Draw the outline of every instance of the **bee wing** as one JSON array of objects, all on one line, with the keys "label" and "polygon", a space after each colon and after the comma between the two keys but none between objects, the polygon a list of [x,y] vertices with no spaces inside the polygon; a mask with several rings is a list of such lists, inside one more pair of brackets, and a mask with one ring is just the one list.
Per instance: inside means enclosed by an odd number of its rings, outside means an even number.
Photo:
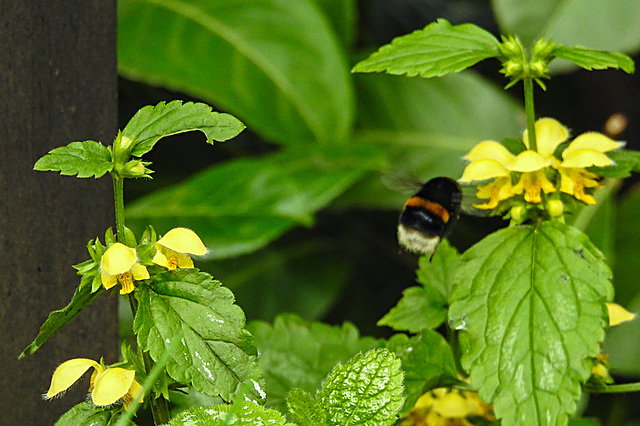
[{"label": "bee wing", "polygon": [[416,193],[423,186],[424,182],[417,179],[409,174],[408,173],[397,170],[383,175],[381,177],[382,183],[388,188],[394,191],[402,194],[411,195]]},{"label": "bee wing", "polygon": [[458,182],[460,184],[462,191],[462,197],[461,210],[463,214],[468,215],[482,217],[488,217],[491,213],[491,209],[479,209],[473,206],[478,204],[482,204],[487,201],[478,199],[476,195],[477,191],[477,187],[468,183],[464,183]]}]

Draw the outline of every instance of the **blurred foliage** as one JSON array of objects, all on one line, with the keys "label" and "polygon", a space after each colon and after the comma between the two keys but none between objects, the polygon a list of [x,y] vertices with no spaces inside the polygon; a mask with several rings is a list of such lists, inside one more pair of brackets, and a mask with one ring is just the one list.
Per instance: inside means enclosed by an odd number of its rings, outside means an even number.
[{"label": "blurred foliage", "polygon": [[[394,37],[423,27],[441,17],[455,24],[472,21],[495,33],[517,33],[525,43],[543,35],[564,44],[635,53],[640,46],[640,3],[634,0],[612,2],[556,0],[525,2],[510,0],[372,0],[356,2],[352,0],[194,0],[182,1],[120,0],[119,5],[119,65],[123,122],[142,105],[175,98],[198,99],[237,116],[249,129],[237,139],[208,150],[186,138],[162,143],[152,159],[158,176],[169,173],[172,180],[129,183],[129,224],[136,226],[149,222],[161,233],[177,225],[189,226],[202,236],[212,255],[200,265],[234,291],[248,318],[271,321],[278,312],[287,311],[333,323],[351,320],[366,334],[387,332],[374,324],[400,299],[404,289],[415,284],[416,258],[399,254],[395,234],[396,216],[407,196],[387,187],[379,177],[397,174],[424,180],[443,174],[458,179],[464,165],[461,156],[480,140],[520,136],[525,125],[519,85],[504,93],[498,61],[484,63],[460,74],[430,80],[375,74],[350,74],[352,64]],[[624,126],[611,135],[637,150],[640,131],[639,78],[621,73],[576,71],[561,60],[552,62],[553,78],[546,83],[548,92],[536,92],[538,116],[553,116],[573,129],[574,135],[589,130],[608,131],[604,124],[614,114],[623,114]],[[628,188],[618,184],[601,193],[602,207],[588,216],[577,215],[575,220],[614,264],[615,300],[633,310],[640,310],[640,293],[635,282],[640,246],[637,224],[640,198],[634,191],[618,199]],[[613,329],[604,347],[617,371],[631,378],[640,376],[638,322]],[[502,223],[495,220],[463,217],[451,236],[452,245],[462,251]]]}]

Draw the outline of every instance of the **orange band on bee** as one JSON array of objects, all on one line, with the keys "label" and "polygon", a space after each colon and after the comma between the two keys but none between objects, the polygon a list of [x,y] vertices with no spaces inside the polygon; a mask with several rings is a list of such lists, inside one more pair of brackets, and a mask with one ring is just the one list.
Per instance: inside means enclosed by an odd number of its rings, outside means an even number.
[{"label": "orange band on bee", "polygon": [[429,201],[417,196],[413,196],[405,203],[404,207],[421,207],[435,214],[441,218],[445,224],[448,222],[450,217],[448,211],[444,207],[437,203]]}]

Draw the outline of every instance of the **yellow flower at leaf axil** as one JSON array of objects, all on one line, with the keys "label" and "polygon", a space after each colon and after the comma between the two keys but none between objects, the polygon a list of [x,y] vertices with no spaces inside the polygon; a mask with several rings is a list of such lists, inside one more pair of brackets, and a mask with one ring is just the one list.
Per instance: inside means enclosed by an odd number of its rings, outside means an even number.
[{"label": "yellow flower at leaf axil", "polygon": [[118,367],[108,368],[93,360],[84,358],[78,358],[66,361],[57,368],[53,375],[50,387],[45,397],[50,399],[64,392],[80,379],[85,372],[91,368],[95,369],[91,377],[89,390],[93,404],[100,406],[112,405],[121,399],[126,409],[137,396],[140,402],[143,401],[141,392],[143,388],[135,379],[135,371]]},{"label": "yellow flower at leaf axil", "polygon": [[471,426],[476,422],[472,422],[471,418],[481,418],[491,422],[497,420],[493,415],[491,407],[480,400],[480,399],[475,391],[461,390],[449,388],[437,388],[429,391],[422,395],[416,402],[410,413],[398,424],[402,426],[423,425],[428,426]]},{"label": "yellow flower at leaf axil", "polygon": [[194,265],[190,255],[202,255],[206,254],[207,250],[201,240],[194,231],[187,228],[178,227],[170,230],[159,240],[155,244],[157,251],[152,261],[154,263],[166,267],[171,270],[178,268],[193,268]]},{"label": "yellow flower at leaf axil", "polygon": [[134,287],[133,282],[135,280],[149,279],[149,274],[145,266],[139,264],[135,249],[129,247],[121,243],[114,243],[106,250],[101,259],[101,263],[100,267],[102,282],[106,289],[111,289],[118,281],[123,285],[120,294],[127,294],[133,291]]}]

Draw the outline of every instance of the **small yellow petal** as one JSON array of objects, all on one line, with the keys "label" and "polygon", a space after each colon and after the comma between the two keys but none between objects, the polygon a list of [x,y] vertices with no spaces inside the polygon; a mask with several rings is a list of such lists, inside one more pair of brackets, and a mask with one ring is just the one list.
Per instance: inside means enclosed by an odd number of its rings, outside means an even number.
[{"label": "small yellow petal", "polygon": [[157,250],[155,255],[153,259],[152,260],[153,263],[168,268],[169,266],[168,260],[164,253],[162,253],[162,247],[158,248],[157,243],[156,244]]},{"label": "small yellow petal", "polygon": [[192,260],[188,254],[180,253],[178,253],[177,256],[178,267],[183,268],[194,268],[194,264]]},{"label": "small yellow petal", "polygon": [[146,267],[138,263],[136,263],[132,266],[131,270],[134,280],[139,280],[148,279],[151,277],[150,276]]},{"label": "small yellow petal", "polygon": [[494,160],[478,160],[467,165],[460,180],[460,181],[465,182],[481,181],[503,176],[508,176],[509,171],[503,167],[500,163]]},{"label": "small yellow petal", "polygon": [[502,165],[507,166],[511,164],[515,158],[515,156],[499,143],[494,141],[484,141],[474,146],[464,158],[469,161],[474,161],[486,159],[496,161]]},{"label": "small yellow petal", "polygon": [[[537,150],[543,157],[548,157],[552,156],[556,148],[562,143],[567,140],[569,136],[569,132],[560,122],[552,118],[541,118],[535,122],[535,126]],[[528,149],[529,147],[529,142],[528,131],[525,129],[523,136],[523,140]]]},{"label": "small yellow petal", "polygon": [[574,150],[568,154],[563,151],[563,157],[564,161],[560,164],[560,167],[573,168],[584,168],[593,166],[604,167],[615,164],[608,156],[601,152],[593,149],[585,149]]},{"label": "small yellow petal", "polygon": [[137,396],[138,398],[138,402],[142,403],[144,395],[143,391],[143,387],[135,380],[134,380],[127,394],[123,398],[124,409],[128,409],[130,405]]},{"label": "small yellow petal", "polygon": [[72,385],[90,368],[98,370],[102,368],[97,362],[90,359],[79,358],[69,360],[58,366],[53,375],[50,387],[46,395],[47,398],[51,398],[60,393],[68,389]]},{"label": "small yellow petal", "polygon": [[178,227],[180,228],[175,228],[167,232],[157,243],[158,244],[180,253],[188,253],[196,255],[202,255],[206,254],[207,250],[201,240],[194,231],[184,228]]},{"label": "small yellow petal", "polygon": [[137,258],[135,250],[121,243],[114,243],[106,250],[101,259],[101,270],[111,275],[117,275],[129,271],[133,265],[137,262]]},{"label": "small yellow petal", "polygon": [[630,312],[623,307],[615,303],[610,303],[606,303],[609,317],[609,325],[614,326],[626,322],[630,321],[634,319],[636,315]]},{"label": "small yellow petal", "polygon": [[520,172],[530,172],[542,169],[550,165],[549,159],[545,158],[535,151],[528,150],[524,151],[517,156],[514,162],[509,169],[510,170]]},{"label": "small yellow petal", "polygon": [[134,381],[135,375],[135,371],[117,367],[106,370],[96,378],[94,389],[92,393],[92,399],[95,405],[102,406],[111,405],[127,394]]},{"label": "small yellow petal", "polygon": [[117,275],[110,275],[104,271],[101,271],[101,277],[103,285],[107,290],[111,288],[117,284]]},{"label": "small yellow petal", "polygon": [[563,152],[563,158],[575,151],[583,149],[591,149],[600,152],[606,152],[620,148],[624,146],[624,143],[615,141],[600,133],[596,132],[587,132],[589,133],[584,133],[576,137]]}]

